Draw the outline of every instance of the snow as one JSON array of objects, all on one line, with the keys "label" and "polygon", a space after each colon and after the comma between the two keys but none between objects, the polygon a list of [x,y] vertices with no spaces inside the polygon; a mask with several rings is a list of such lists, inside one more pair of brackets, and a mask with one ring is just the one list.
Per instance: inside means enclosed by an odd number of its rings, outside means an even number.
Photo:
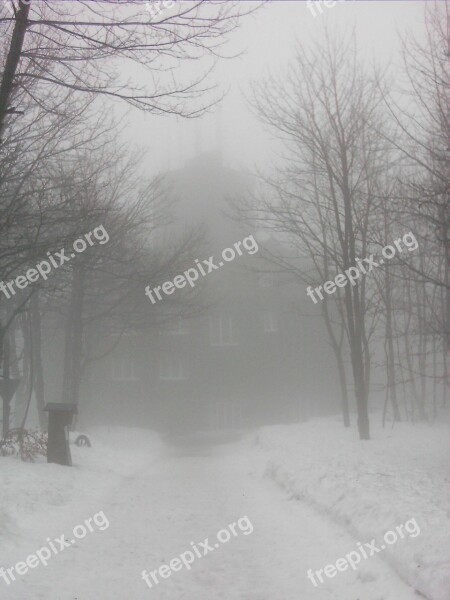
[{"label": "snow", "polygon": [[[92,449],[71,445],[73,468],[50,464],[42,457],[34,463],[24,463],[13,457],[0,458],[0,566],[9,567],[44,545],[46,538],[60,535],[80,523],[100,510],[104,497],[108,497],[123,478],[148,464],[152,457],[156,457],[161,444],[156,434],[143,430],[97,428],[89,436],[93,445]],[[78,435],[74,433],[70,436],[72,440]],[[1,586],[6,584],[0,579]]]},{"label": "snow", "polygon": [[[44,545],[47,538],[57,538],[102,510],[111,525],[103,531],[96,531],[29,572],[8,586],[0,577],[0,597],[5,600],[115,600],[156,598],[166,600],[299,600],[417,600],[416,588],[432,600],[444,600],[445,512],[446,500],[444,494],[446,427],[400,425],[393,430],[375,431],[375,441],[361,444],[334,419],[324,419],[293,426],[272,427],[215,443],[209,435],[162,440],[156,433],[140,429],[105,428],[89,431],[93,448],[72,446],[73,468],[42,463],[24,464],[13,458],[0,458],[0,566],[11,567]],[[419,537],[402,539],[382,553],[314,587],[305,575],[309,569],[317,570],[354,550],[357,541],[367,542],[413,517],[422,529]],[[218,531],[246,516],[255,529],[248,536],[241,533],[194,562],[190,570],[182,569],[150,589],[141,578],[142,570],[154,571],[207,538],[214,543]],[[386,487],[387,476],[393,481]]]},{"label": "snow", "polygon": [[258,444],[269,455],[266,473],[293,497],[307,503],[317,511],[332,519],[360,541],[382,540],[384,533],[411,519],[415,519],[420,528],[420,534],[414,538],[407,537],[390,546],[379,556],[395,568],[396,572],[413,587],[432,600],[448,600],[450,596],[450,545],[448,531],[449,488],[448,481],[449,427],[444,424],[396,424],[395,429],[379,427],[376,418],[372,420],[372,441],[363,444],[356,438],[354,429],[345,429],[335,419],[317,419],[298,425],[266,428],[257,435]]}]

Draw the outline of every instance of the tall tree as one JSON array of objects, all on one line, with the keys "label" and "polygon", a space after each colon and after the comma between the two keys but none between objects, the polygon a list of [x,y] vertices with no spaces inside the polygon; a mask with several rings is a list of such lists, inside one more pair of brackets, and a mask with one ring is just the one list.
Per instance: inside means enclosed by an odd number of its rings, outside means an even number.
[{"label": "tall tree", "polygon": [[[277,171],[282,175],[266,178],[272,194],[265,206],[267,222],[297,250],[296,264],[291,263],[286,267],[295,273],[308,285],[318,285],[349,269],[360,273],[357,260],[369,256],[373,247],[370,235],[372,223],[377,220],[381,182],[380,175],[387,167],[382,159],[386,144],[379,132],[383,121],[377,75],[359,60],[359,53],[354,39],[336,39],[327,35],[310,50],[300,46],[287,73],[272,77],[255,86],[253,104],[259,117],[283,143],[285,162]],[[368,400],[371,362],[370,342],[375,326],[373,308],[373,285],[364,277],[356,278],[338,291],[334,285],[334,296],[317,294],[315,302],[323,302],[321,309],[337,357],[342,349],[336,342],[339,337],[339,327],[335,334],[330,326],[330,309],[326,306],[330,301],[335,305],[331,312],[335,320],[337,314],[345,333],[350,355],[358,418],[357,422],[360,439],[370,439]]]}]

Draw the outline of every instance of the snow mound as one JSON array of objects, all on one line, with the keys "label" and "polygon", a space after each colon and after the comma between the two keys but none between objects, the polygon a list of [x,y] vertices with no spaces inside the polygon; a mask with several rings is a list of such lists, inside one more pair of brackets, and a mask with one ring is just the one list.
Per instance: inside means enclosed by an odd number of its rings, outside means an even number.
[{"label": "snow mound", "polygon": [[342,525],[360,542],[381,541],[386,531],[395,531],[396,527],[414,518],[420,529],[420,534],[415,537],[405,536],[376,556],[388,561],[404,580],[430,600],[450,600],[450,544],[448,539],[449,503],[447,462],[449,430],[447,425],[397,424],[394,429],[383,429],[373,424],[371,442],[359,442],[353,429],[344,429],[337,419],[317,419],[298,425],[269,427],[260,431],[256,442],[269,456],[265,474],[288,492],[294,498],[304,501]]},{"label": "snow mound", "polygon": [[73,432],[70,436],[73,467],[65,467],[40,461],[35,463],[25,463],[14,457],[0,457],[0,547],[6,551],[18,546],[24,538],[35,538],[37,542],[47,537],[49,531],[61,532],[101,510],[103,499],[107,498],[111,491],[154,460],[161,453],[162,443],[157,433],[143,429],[103,427],[86,431],[93,447],[77,447],[73,443],[79,432]]}]

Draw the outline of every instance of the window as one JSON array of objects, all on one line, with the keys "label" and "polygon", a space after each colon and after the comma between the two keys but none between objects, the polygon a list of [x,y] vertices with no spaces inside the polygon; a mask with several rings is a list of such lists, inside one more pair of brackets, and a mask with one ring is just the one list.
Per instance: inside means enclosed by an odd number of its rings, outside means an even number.
[{"label": "window", "polygon": [[278,319],[276,314],[272,312],[263,312],[263,327],[265,333],[271,333],[278,332],[279,328],[278,327]]},{"label": "window", "polygon": [[212,346],[235,346],[239,343],[234,339],[233,324],[232,316],[219,316],[217,317],[210,317],[210,342]]},{"label": "window", "polygon": [[159,367],[159,378],[162,380],[180,380],[187,379],[187,374],[186,365],[182,358],[165,355],[160,358]]}]

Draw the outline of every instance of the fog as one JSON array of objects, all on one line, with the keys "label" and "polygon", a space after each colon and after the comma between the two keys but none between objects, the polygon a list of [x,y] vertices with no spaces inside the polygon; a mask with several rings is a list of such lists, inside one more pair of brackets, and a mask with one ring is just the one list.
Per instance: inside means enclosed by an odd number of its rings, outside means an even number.
[{"label": "fog", "polygon": [[0,0],[0,599],[13,600],[165,599],[256,600],[284,599],[449,600],[448,494],[441,487],[448,477],[450,307],[448,169],[448,7],[446,2],[328,0],[248,2],[225,0],[178,1]]},{"label": "fog", "polygon": [[139,144],[150,154],[145,167],[155,173],[183,166],[186,160],[196,154],[198,139],[202,150],[215,149],[218,145],[223,152],[226,163],[233,168],[252,169],[271,163],[274,159],[273,141],[256,120],[246,101],[253,81],[260,79],[269,72],[287,68],[294,57],[294,47],[298,42],[309,46],[324,35],[325,28],[344,34],[355,30],[360,42],[360,51],[369,59],[384,65],[391,63],[394,73],[399,67],[399,35],[408,32],[423,37],[423,16],[424,2],[409,1],[371,2],[351,1],[341,2],[313,17],[305,2],[277,0],[269,3],[253,17],[245,21],[227,46],[227,54],[242,53],[238,58],[219,63],[213,79],[228,94],[213,113],[195,121],[184,121],[180,119],[157,119],[150,115],[132,114],[129,119],[130,128],[125,137],[126,141]]}]

